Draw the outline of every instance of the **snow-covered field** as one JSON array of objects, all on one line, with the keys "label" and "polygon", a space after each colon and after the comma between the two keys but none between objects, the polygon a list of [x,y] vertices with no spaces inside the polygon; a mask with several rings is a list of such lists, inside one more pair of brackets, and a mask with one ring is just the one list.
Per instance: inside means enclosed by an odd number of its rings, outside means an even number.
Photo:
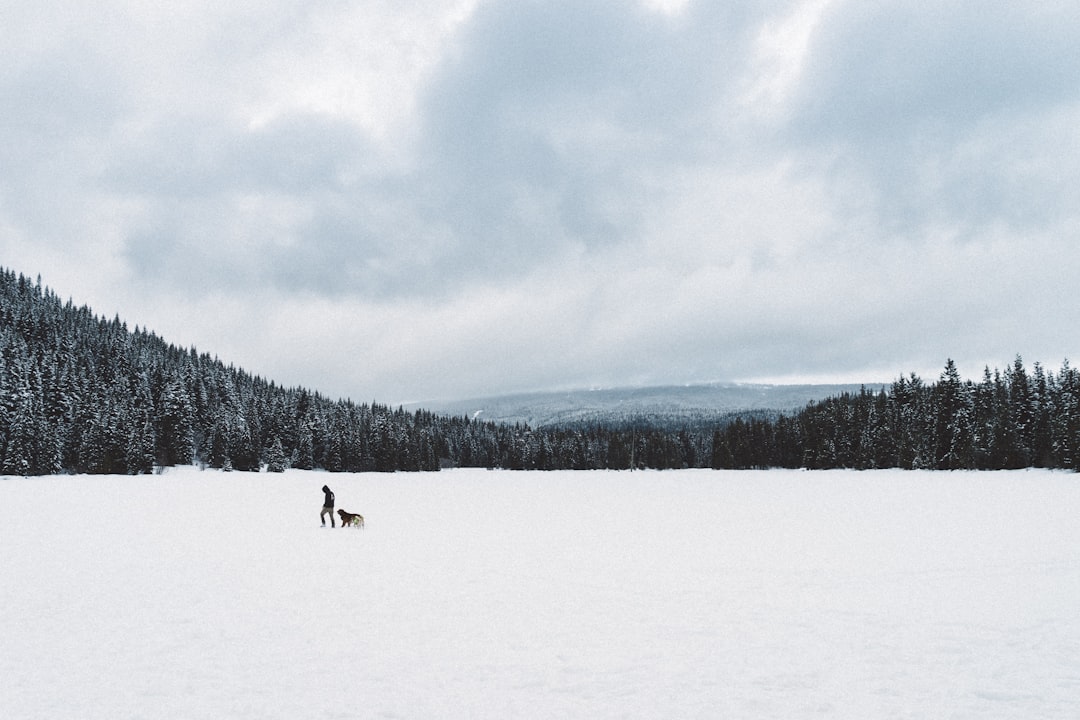
[{"label": "snow-covered field", "polygon": [[[419,475],[230,474],[186,468],[150,477],[0,478],[0,718],[306,718],[1075,718],[1080,710],[1080,476],[1066,473],[754,472],[519,473],[465,470]],[[365,514],[367,530],[320,528],[318,517],[325,482],[337,492],[338,507]]]}]

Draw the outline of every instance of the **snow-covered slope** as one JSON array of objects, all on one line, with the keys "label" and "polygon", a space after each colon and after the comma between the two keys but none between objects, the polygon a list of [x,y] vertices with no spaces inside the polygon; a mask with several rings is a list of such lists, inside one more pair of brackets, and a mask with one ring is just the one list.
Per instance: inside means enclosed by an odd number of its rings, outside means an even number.
[{"label": "snow-covered slope", "polygon": [[[532,427],[599,423],[610,424],[637,421],[653,424],[688,423],[714,419],[725,414],[758,410],[791,411],[804,407],[808,402],[842,394],[860,392],[861,385],[777,385],[716,383],[695,385],[605,389],[521,394],[453,401],[416,403],[418,407],[449,415],[465,416],[506,423],[524,422]],[[872,385],[866,388],[877,392],[882,385]]]},{"label": "snow-covered slope", "polygon": [[[55,477],[0,480],[0,717],[23,719],[325,718],[960,718],[1073,719],[1080,700],[1080,482],[1065,473],[757,472],[514,473],[464,470],[418,475],[229,474],[185,468],[150,477]],[[366,515],[367,530],[319,528],[323,483],[335,489],[339,507]]]}]

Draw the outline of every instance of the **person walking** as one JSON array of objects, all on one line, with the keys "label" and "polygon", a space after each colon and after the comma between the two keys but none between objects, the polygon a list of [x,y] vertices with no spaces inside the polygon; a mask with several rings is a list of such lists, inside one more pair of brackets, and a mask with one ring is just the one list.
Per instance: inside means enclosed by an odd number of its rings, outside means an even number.
[{"label": "person walking", "polygon": [[328,513],[329,515],[332,528],[336,527],[334,519],[334,506],[335,498],[334,493],[330,490],[328,486],[324,485],[322,489],[325,495],[324,502],[320,517],[323,527],[325,527],[325,518]]}]

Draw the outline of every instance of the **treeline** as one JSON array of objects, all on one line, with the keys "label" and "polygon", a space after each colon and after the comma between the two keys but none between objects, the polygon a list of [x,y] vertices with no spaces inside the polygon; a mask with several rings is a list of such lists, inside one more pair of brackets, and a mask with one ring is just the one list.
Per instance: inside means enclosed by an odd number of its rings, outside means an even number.
[{"label": "treeline", "polygon": [[106,320],[20,275],[0,268],[0,475],[34,475],[64,473],[149,473],[166,466],[195,463],[228,470],[281,471],[289,467],[332,471],[431,471],[450,466],[518,469],[735,468],[800,467],[984,469],[1039,467],[1080,469],[1080,375],[1067,364],[1055,375],[1037,366],[1028,374],[1019,358],[1003,373],[986,371],[980,383],[961,381],[951,360],[937,383],[928,384],[913,375],[896,381],[886,390],[836,396],[789,415],[762,412],[715,418],[715,423],[665,427],[648,418],[619,420],[618,424],[536,429],[328,398],[303,388],[284,388],[192,349],[181,349],[138,327],[132,332],[119,318]]},{"label": "treeline", "polygon": [[1055,375],[1036,363],[1029,373],[1019,355],[1005,371],[985,369],[981,381],[962,381],[952,360],[948,361],[937,383],[926,383],[914,374],[894,382],[888,390],[842,395],[811,404],[796,415],[771,421],[736,421],[714,433],[711,466],[717,468],[801,467],[811,469],[839,468],[966,469],[991,470],[1035,467],[1080,470],[1080,373],[1066,362]]},{"label": "treeline", "polygon": [[506,425],[342,400],[334,401],[308,389],[282,387],[195,350],[179,348],[138,327],[131,332],[122,320],[98,317],[86,306],[78,307],[26,277],[0,268],[0,475],[150,473],[161,467],[193,463],[226,470],[253,471],[293,468],[348,472],[434,471],[450,466],[518,469],[676,467],[708,457],[707,433],[666,433],[655,428],[641,433],[592,429],[535,431],[524,425]]}]

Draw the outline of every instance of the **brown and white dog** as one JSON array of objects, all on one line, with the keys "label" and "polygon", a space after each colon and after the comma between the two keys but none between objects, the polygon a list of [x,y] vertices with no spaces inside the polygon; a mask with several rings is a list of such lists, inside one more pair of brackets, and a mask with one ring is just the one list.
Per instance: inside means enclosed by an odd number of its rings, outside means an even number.
[{"label": "brown and white dog", "polygon": [[362,515],[350,513],[342,509],[338,509],[338,513],[341,519],[342,528],[351,525],[364,529],[364,519]]}]

